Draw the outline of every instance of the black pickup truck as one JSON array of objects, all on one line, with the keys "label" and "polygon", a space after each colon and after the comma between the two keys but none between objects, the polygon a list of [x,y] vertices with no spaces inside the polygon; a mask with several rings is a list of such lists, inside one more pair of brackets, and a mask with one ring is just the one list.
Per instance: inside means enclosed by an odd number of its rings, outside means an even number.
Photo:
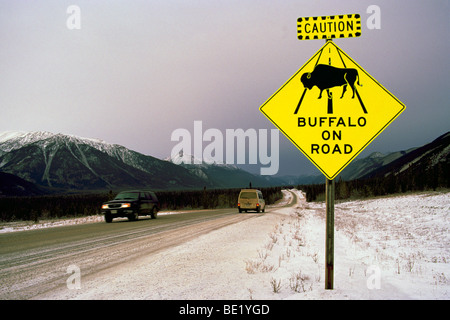
[{"label": "black pickup truck", "polygon": [[131,191],[127,191],[121,192],[111,201],[103,203],[101,213],[104,214],[105,220],[108,223],[112,222],[113,218],[122,217],[126,217],[131,221],[137,220],[139,216],[150,215],[152,219],[155,219],[159,210],[160,204],[155,193],[151,191],[146,191],[135,190]]}]

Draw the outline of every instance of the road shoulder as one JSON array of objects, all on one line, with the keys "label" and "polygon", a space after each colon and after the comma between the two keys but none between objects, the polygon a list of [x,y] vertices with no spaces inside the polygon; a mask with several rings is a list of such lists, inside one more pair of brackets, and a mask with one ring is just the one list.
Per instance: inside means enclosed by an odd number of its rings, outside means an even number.
[{"label": "road shoulder", "polygon": [[[200,299],[252,299],[252,285],[257,275],[246,272],[246,262],[256,256],[270,233],[280,220],[289,215],[291,209],[287,207],[281,207],[287,204],[282,202],[278,207],[272,207],[265,213],[253,219],[244,220],[200,236],[182,244],[159,252],[153,255],[137,259],[131,262],[124,263],[84,278],[81,270],[81,289],[70,290],[65,288],[50,292],[43,296],[35,297],[39,299],[111,299]],[[287,193],[292,197],[293,193]]]}]

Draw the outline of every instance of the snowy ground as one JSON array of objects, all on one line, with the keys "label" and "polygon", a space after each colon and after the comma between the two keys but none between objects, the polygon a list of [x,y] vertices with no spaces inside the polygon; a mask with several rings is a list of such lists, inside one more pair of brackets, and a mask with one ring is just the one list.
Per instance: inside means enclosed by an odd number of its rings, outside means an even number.
[{"label": "snowy ground", "polygon": [[324,290],[325,203],[306,203],[303,199],[275,226],[264,246],[259,249],[257,258],[250,260],[247,265],[248,271],[258,274],[268,274],[263,282],[252,289],[254,297],[276,299],[448,299],[450,286],[450,238],[448,233],[450,224],[450,193],[421,194],[380,198],[369,200],[343,202],[335,206],[335,290]]},{"label": "snowy ground", "polygon": [[[77,218],[72,218],[68,219],[66,218],[44,219],[37,222],[31,221],[2,222],[0,222],[0,233],[5,233],[12,232],[33,230],[65,226],[82,224],[91,223],[104,222],[104,215],[92,215],[90,216],[85,216]],[[162,211],[157,214],[162,215],[177,214],[184,213],[184,211]],[[125,220],[129,220],[126,218],[117,218],[113,221]]]},{"label": "snowy ground", "polygon": [[[95,276],[82,278],[81,290],[62,289],[36,298],[57,299],[223,299],[382,299],[448,299],[450,286],[450,241],[448,233],[450,222],[450,193],[428,193],[340,203],[335,205],[335,255],[334,290],[324,290],[324,246],[325,238],[324,203],[306,203],[301,191],[292,190],[298,194],[299,202],[291,207],[270,209],[266,214],[225,227],[182,244],[132,262],[120,265]],[[291,193],[284,191],[288,198]]]}]

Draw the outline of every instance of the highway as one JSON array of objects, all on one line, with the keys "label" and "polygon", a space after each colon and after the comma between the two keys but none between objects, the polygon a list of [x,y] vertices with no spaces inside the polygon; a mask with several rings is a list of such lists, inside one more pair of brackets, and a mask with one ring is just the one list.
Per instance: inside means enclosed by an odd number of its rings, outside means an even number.
[{"label": "highway", "polygon": [[131,261],[145,255],[150,255],[170,247],[178,245],[201,235],[247,219],[256,219],[263,215],[255,213],[238,214],[236,208],[192,211],[177,214],[159,215],[157,219],[142,217],[137,221],[115,220],[111,223],[95,223],[0,234],[0,299],[30,299],[55,289],[67,286],[66,282],[70,275],[70,266],[83,266],[83,276],[92,275],[122,263]]}]

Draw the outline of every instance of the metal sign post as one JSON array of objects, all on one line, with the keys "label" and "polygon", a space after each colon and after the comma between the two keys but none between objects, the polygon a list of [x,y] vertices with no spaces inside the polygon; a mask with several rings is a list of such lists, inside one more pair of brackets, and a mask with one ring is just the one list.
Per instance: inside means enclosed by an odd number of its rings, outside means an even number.
[{"label": "metal sign post", "polygon": [[[332,290],[334,286],[334,210],[335,190],[335,186],[334,179],[330,179],[326,178],[325,188],[326,200],[326,226],[325,249],[325,289]],[[328,105],[327,112],[329,114],[333,114],[333,96],[329,92],[329,88],[327,91],[328,100],[327,107]],[[329,59],[329,65],[331,65],[331,56]],[[332,41],[332,39],[328,39],[324,42]]]},{"label": "metal sign post", "polygon": [[334,180],[326,179],[326,230],[325,253],[325,289],[333,289],[334,283],[334,211],[335,189],[335,184]]},{"label": "metal sign post", "polygon": [[[334,210],[335,190],[335,186],[334,179],[330,179],[326,178],[325,188],[326,200],[326,226],[325,249],[325,289],[332,290],[334,286]],[[327,90],[328,99],[328,106],[327,113],[332,115],[333,111],[333,97],[328,92],[330,90]],[[331,65],[331,56],[329,59],[329,65]],[[328,39],[324,42],[331,41],[333,39]]]}]

